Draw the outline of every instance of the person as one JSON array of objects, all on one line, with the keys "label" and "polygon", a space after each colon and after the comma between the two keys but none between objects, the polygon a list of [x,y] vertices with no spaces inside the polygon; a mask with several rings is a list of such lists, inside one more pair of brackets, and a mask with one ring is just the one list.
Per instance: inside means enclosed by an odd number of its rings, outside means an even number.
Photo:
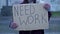
[{"label": "person", "polygon": [[23,2],[19,4],[25,4],[29,3],[28,0],[23,0]]},{"label": "person", "polygon": [[[19,34],[44,34],[44,29],[38,29],[40,30],[36,30],[24,31],[19,31]],[[11,25],[12,27],[10,28],[14,28],[12,29],[19,27],[15,24],[17,23],[12,23]],[[30,2],[28,0],[24,0],[21,4],[25,4]],[[49,8],[47,4],[45,4],[44,7],[47,11],[50,7],[49,5]],[[49,16],[48,20],[49,20],[51,16],[49,10],[48,13],[48,18]],[[36,3],[36,0],[35,1],[33,0],[33,3]]]}]

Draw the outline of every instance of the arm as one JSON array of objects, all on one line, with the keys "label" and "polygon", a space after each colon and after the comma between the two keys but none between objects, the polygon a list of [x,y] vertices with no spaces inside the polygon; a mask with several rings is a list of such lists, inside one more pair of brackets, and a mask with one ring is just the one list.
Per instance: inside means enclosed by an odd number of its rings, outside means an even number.
[{"label": "arm", "polygon": [[50,5],[49,4],[45,4],[44,7],[48,12],[48,20],[50,20],[51,14],[50,10],[49,12],[50,8]]}]

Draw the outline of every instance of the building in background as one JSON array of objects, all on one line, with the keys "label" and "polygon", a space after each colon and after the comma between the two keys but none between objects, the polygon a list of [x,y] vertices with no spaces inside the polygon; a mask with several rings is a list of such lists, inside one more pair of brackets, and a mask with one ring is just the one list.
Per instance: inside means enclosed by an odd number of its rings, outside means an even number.
[{"label": "building in background", "polygon": [[60,11],[60,0],[53,0],[49,1],[51,2],[51,10],[56,11]]},{"label": "building in background", "polygon": [[[51,6],[51,11],[60,11],[60,0],[36,0],[37,3],[49,3]],[[8,6],[6,5],[11,6],[14,4],[23,2],[23,0],[0,0],[0,9],[4,6]]]}]

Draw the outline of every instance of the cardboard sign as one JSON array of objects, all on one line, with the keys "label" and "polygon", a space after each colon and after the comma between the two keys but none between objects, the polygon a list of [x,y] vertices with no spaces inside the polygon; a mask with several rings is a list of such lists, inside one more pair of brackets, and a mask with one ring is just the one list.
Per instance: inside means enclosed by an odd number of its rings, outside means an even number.
[{"label": "cardboard sign", "polygon": [[48,23],[48,11],[47,11],[44,9],[42,4],[16,4],[18,5],[13,5],[13,21],[19,26],[14,30],[27,30],[25,31],[29,30],[33,30],[44,29],[48,29],[49,24]]}]

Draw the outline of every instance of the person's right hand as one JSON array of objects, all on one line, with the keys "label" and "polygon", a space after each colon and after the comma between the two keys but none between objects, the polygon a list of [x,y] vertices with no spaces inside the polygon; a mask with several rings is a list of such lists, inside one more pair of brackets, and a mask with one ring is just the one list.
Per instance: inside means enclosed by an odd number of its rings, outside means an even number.
[{"label": "person's right hand", "polygon": [[13,21],[10,25],[10,28],[15,29],[19,26],[14,22]]}]

